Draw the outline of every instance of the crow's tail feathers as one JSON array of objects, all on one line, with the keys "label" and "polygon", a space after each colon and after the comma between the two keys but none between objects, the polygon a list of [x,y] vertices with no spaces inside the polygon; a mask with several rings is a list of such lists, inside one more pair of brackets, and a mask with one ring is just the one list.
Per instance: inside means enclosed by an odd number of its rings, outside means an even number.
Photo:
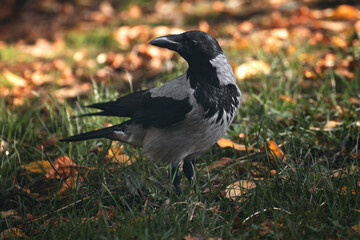
[{"label": "crow's tail feathers", "polygon": [[129,122],[129,120],[118,125],[113,126],[97,130],[84,133],[77,135],[72,136],[67,138],[61,139],[58,141],[65,142],[74,142],[86,140],[91,139],[103,138],[107,138],[111,139],[115,131],[124,131]]}]

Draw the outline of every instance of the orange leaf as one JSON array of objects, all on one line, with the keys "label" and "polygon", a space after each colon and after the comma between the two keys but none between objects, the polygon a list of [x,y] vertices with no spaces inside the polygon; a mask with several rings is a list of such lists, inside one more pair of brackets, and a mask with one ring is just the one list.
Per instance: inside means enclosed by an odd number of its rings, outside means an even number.
[{"label": "orange leaf", "polygon": [[222,138],[216,143],[222,148],[224,148],[228,147],[233,148],[240,151],[246,151],[246,149],[251,150],[254,148],[248,147],[248,148],[244,145],[242,145],[235,143],[228,139]]},{"label": "orange leaf", "polygon": [[74,189],[82,184],[84,180],[83,177],[79,176],[72,176],[68,178],[67,178],[65,182],[63,182],[62,186],[58,193],[60,194],[72,188],[73,189]]},{"label": "orange leaf", "polygon": [[351,227],[352,229],[353,230],[359,234],[360,234],[360,226],[358,225],[354,225]]},{"label": "orange leaf", "polygon": [[330,16],[334,19],[352,20],[357,19],[360,13],[355,7],[349,5],[343,4],[336,8],[332,16]]},{"label": "orange leaf", "polygon": [[17,238],[27,238],[27,235],[22,232],[19,228],[13,227],[15,228],[10,228],[5,230],[0,233],[0,238],[4,239]]},{"label": "orange leaf", "polygon": [[77,169],[72,169],[77,166],[76,164],[72,162],[72,161],[69,157],[65,156],[59,156],[54,162],[53,164],[54,168],[51,168],[45,176],[48,179],[50,179],[54,177],[55,175],[57,179],[58,179],[62,177],[69,177],[74,175],[77,173]]},{"label": "orange leaf", "polygon": [[324,127],[324,131],[330,131],[331,129],[337,127],[340,123],[341,125],[341,122],[329,120],[325,125]]},{"label": "orange leaf", "polygon": [[49,161],[39,160],[41,161],[35,161],[21,166],[21,168],[29,171],[33,173],[45,173],[49,171],[52,167]]},{"label": "orange leaf", "polygon": [[[270,153],[269,157],[274,160],[275,158],[275,157],[286,160],[286,158],[285,154],[283,152],[277,145],[274,141],[270,140],[271,141],[267,141],[269,148],[271,151],[271,155]],[[264,143],[261,147],[261,149],[264,153],[266,150],[265,151],[265,146]]]}]

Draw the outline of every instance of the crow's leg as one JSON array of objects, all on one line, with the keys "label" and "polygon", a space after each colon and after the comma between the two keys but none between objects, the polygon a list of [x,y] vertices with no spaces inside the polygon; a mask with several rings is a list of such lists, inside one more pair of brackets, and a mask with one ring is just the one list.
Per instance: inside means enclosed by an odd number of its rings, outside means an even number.
[{"label": "crow's leg", "polygon": [[186,177],[190,183],[191,184],[193,180],[194,174],[194,166],[196,162],[197,159],[195,158],[185,158],[184,161],[183,166],[183,170]]},{"label": "crow's leg", "polygon": [[174,186],[178,194],[182,194],[183,192],[183,191],[180,185],[181,179],[181,175],[179,170],[179,166],[172,166],[172,168],[170,174],[170,178],[173,183]]}]

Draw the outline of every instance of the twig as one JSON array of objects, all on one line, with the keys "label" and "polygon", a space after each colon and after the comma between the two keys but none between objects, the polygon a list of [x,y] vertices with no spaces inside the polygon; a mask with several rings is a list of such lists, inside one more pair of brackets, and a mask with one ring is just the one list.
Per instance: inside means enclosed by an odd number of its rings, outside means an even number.
[{"label": "twig", "polygon": [[260,215],[258,214],[263,213],[269,210],[275,210],[284,212],[290,215],[292,214],[292,213],[288,211],[277,207],[275,207],[268,209],[264,209],[260,211],[258,211],[248,217],[244,219],[242,223],[244,224],[246,222],[251,218],[253,218],[255,216]]}]

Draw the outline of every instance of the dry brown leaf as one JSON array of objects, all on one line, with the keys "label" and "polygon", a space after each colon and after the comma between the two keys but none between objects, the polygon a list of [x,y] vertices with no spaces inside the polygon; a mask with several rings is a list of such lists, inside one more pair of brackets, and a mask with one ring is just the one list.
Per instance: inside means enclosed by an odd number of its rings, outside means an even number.
[{"label": "dry brown leaf", "polygon": [[26,164],[22,165],[21,168],[29,171],[33,173],[45,173],[52,169],[52,167],[49,161],[43,160],[39,160],[41,161],[36,161]]},{"label": "dry brown leaf", "polygon": [[2,74],[10,85],[14,87],[25,87],[27,85],[27,81],[23,78],[19,76],[18,76],[10,71],[6,69],[2,71]]},{"label": "dry brown leaf", "polygon": [[360,17],[360,13],[359,10],[354,7],[350,5],[342,4],[335,9],[331,17],[331,18],[335,19],[348,20],[354,20],[359,18]]},{"label": "dry brown leaf", "polygon": [[348,22],[330,21],[322,20],[318,20],[313,22],[313,26],[314,28],[318,28],[332,31],[337,33],[345,31],[349,26]]},{"label": "dry brown leaf", "polygon": [[270,65],[265,62],[261,60],[252,60],[252,61],[245,63],[242,64],[235,69],[235,75],[237,79],[242,80],[246,79],[247,78],[253,77],[260,74],[269,74],[270,72]]},{"label": "dry brown leaf", "polygon": [[239,197],[240,197],[245,194],[251,189],[255,188],[256,187],[256,183],[254,181],[250,180],[241,180],[229,185],[226,189],[226,194],[225,196],[230,199],[234,200]]},{"label": "dry brown leaf", "polygon": [[69,157],[65,156],[59,156],[54,162],[53,164],[54,168],[51,167],[45,176],[47,179],[51,179],[55,177],[58,179],[59,179],[62,177],[68,177],[73,176],[77,174],[77,170],[73,168],[77,166]]},{"label": "dry brown leaf", "polygon": [[19,212],[16,210],[12,209],[10,210],[4,211],[0,211],[0,218],[2,219],[15,215],[19,215]]},{"label": "dry brown leaf", "polygon": [[83,182],[84,180],[82,176],[72,176],[68,178],[63,182],[62,186],[58,192],[58,194],[61,194],[69,190],[70,189],[75,189],[80,186]]},{"label": "dry brown leaf", "polygon": [[[275,142],[276,141],[269,140],[271,141],[267,141],[268,146],[271,151],[269,155],[270,159],[276,160],[274,159],[279,158],[285,160],[286,160],[286,157],[282,150],[279,148]],[[265,145],[264,143],[261,147],[261,150],[264,152],[266,152]]]},{"label": "dry brown leaf", "polygon": [[61,88],[55,91],[55,95],[59,100],[63,100],[65,98],[74,98],[91,90],[91,83],[87,82],[84,83],[71,85],[71,87]]},{"label": "dry brown leaf", "polygon": [[45,74],[40,70],[36,70],[38,71],[33,72],[30,77],[31,80],[33,84],[37,86],[41,85],[45,83],[51,82],[52,79],[51,79],[50,75]]},{"label": "dry brown leaf", "polygon": [[239,144],[235,143],[228,139],[222,138],[216,143],[222,148],[224,148],[228,147],[233,148],[240,151],[253,150],[253,148],[251,147],[247,147],[244,145]]},{"label": "dry brown leaf", "polygon": [[13,227],[15,228],[10,228],[5,230],[0,233],[0,237],[1,239],[5,239],[22,238],[27,238],[27,235],[20,230],[20,228]]},{"label": "dry brown leaf", "polygon": [[208,167],[210,170],[214,169],[218,167],[222,167],[228,165],[233,162],[233,159],[228,157],[222,157],[221,159],[215,162],[208,166]]}]

